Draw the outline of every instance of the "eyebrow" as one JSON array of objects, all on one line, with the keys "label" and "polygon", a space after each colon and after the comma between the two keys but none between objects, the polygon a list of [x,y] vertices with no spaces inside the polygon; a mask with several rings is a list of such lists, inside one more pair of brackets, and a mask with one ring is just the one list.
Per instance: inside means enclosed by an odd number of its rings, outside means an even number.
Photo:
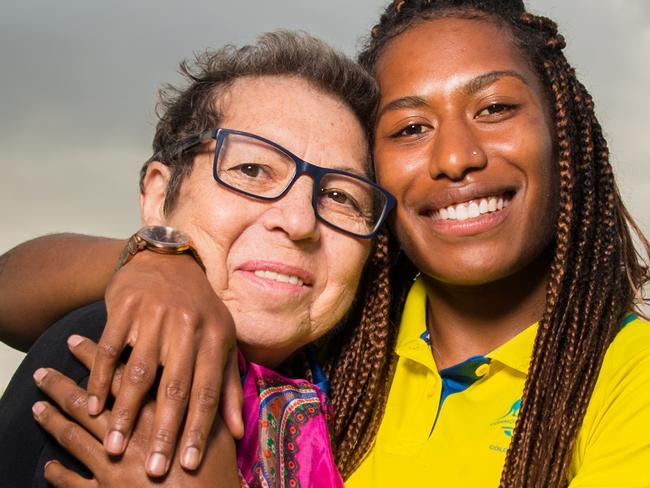
[{"label": "eyebrow", "polygon": [[423,97],[415,96],[408,96],[399,98],[392,101],[382,108],[377,115],[377,120],[386,112],[395,110],[413,108],[417,108],[428,105],[426,101]]},{"label": "eyebrow", "polygon": [[342,167],[338,167],[324,168],[327,169],[332,169],[337,170],[344,171],[351,174],[368,179],[372,179],[369,173],[365,170],[360,170],[354,167],[350,166],[340,166]]},{"label": "eyebrow", "polygon": [[529,82],[518,72],[510,70],[503,70],[501,71],[494,71],[483,74],[476,77],[471,80],[464,86],[463,90],[467,95],[471,95],[475,94],[484,88],[505,77],[513,77],[519,80],[526,85],[530,86]]},{"label": "eyebrow", "polygon": [[[513,77],[519,80],[528,86],[530,86],[529,82],[518,72],[509,70],[502,70],[500,71],[494,71],[483,74],[476,77],[467,82],[463,88],[463,90],[467,95],[471,95],[475,94],[484,88],[505,77]],[[378,112],[377,119],[379,119],[384,113],[395,110],[414,108],[419,108],[428,105],[424,97],[414,95],[399,98],[391,101]]]}]

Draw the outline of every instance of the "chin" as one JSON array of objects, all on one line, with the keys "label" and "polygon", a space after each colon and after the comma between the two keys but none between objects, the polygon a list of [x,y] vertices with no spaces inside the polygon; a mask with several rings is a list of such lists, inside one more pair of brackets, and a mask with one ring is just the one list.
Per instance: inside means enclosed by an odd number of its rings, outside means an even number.
[{"label": "chin", "polygon": [[251,361],[269,367],[274,367],[279,365],[283,362],[297,350],[303,346],[305,342],[295,335],[288,333],[286,325],[282,326],[264,325],[264,322],[257,322],[255,327],[251,330],[237,330],[237,334],[238,346],[246,358]]},{"label": "chin", "polygon": [[462,286],[477,286],[484,285],[498,281],[515,274],[521,267],[517,259],[507,260],[503,254],[488,253],[468,256],[466,252],[463,256],[455,256],[450,253],[442,253],[447,257],[442,266],[433,263],[420,267],[423,273],[435,280],[446,284]]}]

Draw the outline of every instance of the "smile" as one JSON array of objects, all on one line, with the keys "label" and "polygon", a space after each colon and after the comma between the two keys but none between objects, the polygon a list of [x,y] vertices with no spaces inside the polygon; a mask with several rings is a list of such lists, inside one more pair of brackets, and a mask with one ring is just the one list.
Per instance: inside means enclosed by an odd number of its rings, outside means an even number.
[{"label": "smile", "polygon": [[446,220],[463,221],[479,217],[486,214],[497,212],[504,209],[510,204],[512,197],[511,192],[499,195],[485,197],[455,204],[436,210],[431,213],[431,218],[435,221]]},{"label": "smile", "polygon": [[283,283],[288,283],[293,285],[302,286],[304,281],[298,277],[294,275],[289,275],[268,270],[258,270],[260,269],[254,271],[254,275],[258,277]]}]

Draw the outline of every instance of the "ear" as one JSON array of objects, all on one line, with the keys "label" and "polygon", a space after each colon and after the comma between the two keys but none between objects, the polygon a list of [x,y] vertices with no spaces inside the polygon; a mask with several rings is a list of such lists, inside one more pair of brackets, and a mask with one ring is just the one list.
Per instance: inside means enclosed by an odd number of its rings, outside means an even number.
[{"label": "ear", "polygon": [[165,225],[166,218],[164,212],[164,206],[166,191],[170,176],[170,169],[165,165],[157,161],[151,161],[148,166],[143,181],[143,190],[140,197],[141,221],[143,225]]}]

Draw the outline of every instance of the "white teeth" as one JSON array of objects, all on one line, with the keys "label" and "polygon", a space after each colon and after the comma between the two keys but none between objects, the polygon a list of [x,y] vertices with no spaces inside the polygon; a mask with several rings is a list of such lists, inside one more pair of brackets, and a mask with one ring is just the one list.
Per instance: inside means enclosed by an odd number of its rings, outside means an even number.
[{"label": "white teeth", "polygon": [[485,199],[481,199],[480,202],[479,210],[481,214],[487,213],[489,210],[489,205],[487,200]]},{"label": "white teeth", "polygon": [[254,274],[259,277],[280,282],[292,284],[302,286],[304,282],[296,276],[279,273],[273,271],[265,270],[255,270]]},{"label": "white teeth", "polygon": [[431,215],[434,220],[457,220],[461,221],[478,217],[484,214],[501,210],[510,204],[510,197],[502,197],[489,197],[458,204],[449,206],[438,210]]},{"label": "white teeth", "polygon": [[471,202],[468,208],[468,214],[469,218],[475,218],[479,216],[480,215],[480,211],[479,206],[475,202]]}]

